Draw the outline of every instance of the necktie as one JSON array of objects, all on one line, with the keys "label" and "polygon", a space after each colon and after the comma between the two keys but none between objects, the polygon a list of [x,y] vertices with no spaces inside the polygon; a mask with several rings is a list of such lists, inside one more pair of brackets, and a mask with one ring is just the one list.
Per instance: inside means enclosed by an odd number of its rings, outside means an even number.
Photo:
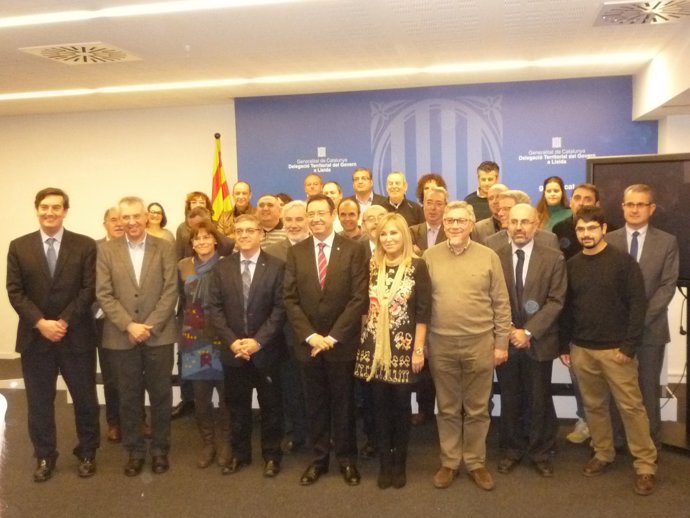
[{"label": "necktie", "polygon": [[324,288],[326,275],[327,271],[327,262],[326,257],[324,251],[325,243],[319,243],[318,260],[318,268],[319,282],[322,290]]},{"label": "necktie", "polygon": [[55,244],[56,239],[50,236],[46,241],[48,246],[46,254],[47,261],[51,277],[54,275],[56,265],[57,257],[56,251],[54,247],[54,242]]},{"label": "necktie", "polygon": [[251,283],[251,274],[249,268],[251,261],[249,260],[242,260],[243,267],[241,275],[242,279],[242,286],[245,310],[246,310]]},{"label": "necktie", "polygon": [[[524,289],[523,280],[523,273],[525,256],[524,251],[525,250],[519,249],[515,252],[518,258],[515,273],[515,282],[517,299],[520,316],[520,320],[522,320],[523,308],[523,293]],[[520,326],[523,322],[519,322]]]},{"label": "necktie", "polygon": [[630,248],[630,254],[637,262],[638,260],[638,252],[639,244],[638,240],[639,232],[637,231],[632,232],[632,236]]}]

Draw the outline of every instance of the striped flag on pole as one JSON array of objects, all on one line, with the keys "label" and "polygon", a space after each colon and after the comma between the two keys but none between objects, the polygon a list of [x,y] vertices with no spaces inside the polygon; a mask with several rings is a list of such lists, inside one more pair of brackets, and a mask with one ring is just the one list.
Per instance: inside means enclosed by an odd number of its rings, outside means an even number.
[{"label": "striped flag on pole", "polygon": [[212,204],[214,215],[214,219],[217,220],[222,212],[232,210],[232,205],[229,191],[223,167],[221,156],[221,148],[220,133],[215,133],[216,149],[214,160],[214,171],[212,181]]}]

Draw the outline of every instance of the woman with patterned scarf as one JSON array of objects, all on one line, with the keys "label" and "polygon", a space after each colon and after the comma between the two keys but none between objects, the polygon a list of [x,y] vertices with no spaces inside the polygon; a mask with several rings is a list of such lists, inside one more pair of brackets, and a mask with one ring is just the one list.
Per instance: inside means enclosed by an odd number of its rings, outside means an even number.
[{"label": "woman with patterned scarf", "polygon": [[220,234],[210,220],[200,222],[197,227],[191,230],[190,241],[194,254],[179,261],[178,268],[180,283],[180,293],[179,310],[181,318],[181,337],[179,343],[181,355],[181,379],[191,380],[194,392],[195,416],[202,440],[202,447],[197,456],[197,467],[207,468],[216,459],[216,451],[214,409],[212,399],[214,388],[219,396],[219,407],[218,418],[220,430],[220,448],[217,461],[221,467],[231,459],[230,430],[229,415],[224,401],[225,397],[223,369],[220,358],[220,348],[223,342],[216,337],[203,310],[208,303],[209,289],[213,271],[220,257],[217,251]]},{"label": "woman with patterned scarf", "polygon": [[369,309],[356,359],[355,376],[372,383],[377,437],[380,450],[380,470],[377,484],[382,490],[391,486],[401,489],[406,483],[406,460],[410,432],[411,398],[412,386],[425,362],[424,342],[431,309],[431,287],[428,271],[423,260],[415,257],[408,227],[403,217],[394,212],[384,216],[377,228],[376,248],[370,264]]}]

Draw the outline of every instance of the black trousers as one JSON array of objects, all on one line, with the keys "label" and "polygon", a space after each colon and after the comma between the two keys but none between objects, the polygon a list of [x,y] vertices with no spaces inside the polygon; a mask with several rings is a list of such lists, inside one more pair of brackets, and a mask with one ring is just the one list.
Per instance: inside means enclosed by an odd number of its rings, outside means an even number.
[{"label": "black trousers", "polygon": [[225,381],[225,398],[230,417],[233,456],[239,460],[247,462],[251,461],[252,452],[251,445],[252,423],[252,390],[256,387],[261,416],[261,443],[262,455],[265,461],[273,460],[279,462],[282,458],[281,442],[284,434],[284,428],[280,371],[280,364],[258,369],[252,362],[247,362],[240,366],[223,365]]},{"label": "black trousers", "polygon": [[84,352],[69,352],[62,346],[57,345],[49,347],[30,347],[21,354],[21,361],[28,407],[28,427],[36,458],[45,458],[57,456],[57,443],[54,404],[58,374],[62,375],[73,400],[78,443],[72,452],[79,457],[94,457],[100,443],[99,410],[95,384],[96,360],[96,347]]},{"label": "black trousers", "polygon": [[395,450],[404,458],[406,454],[410,435],[411,402],[412,384],[392,384],[374,380],[370,382],[374,401],[374,409],[376,421],[376,433],[379,448],[382,454]]},{"label": "black trousers", "polygon": [[507,457],[518,460],[526,454],[533,462],[548,460],[550,450],[554,447],[557,430],[557,420],[551,392],[551,382],[553,361],[537,361],[528,355],[526,349],[520,349],[510,346],[508,361],[495,369],[501,393],[500,444]]},{"label": "black trousers", "polygon": [[318,355],[301,364],[310,439],[312,440],[314,457],[312,463],[324,469],[328,469],[330,454],[330,440],[334,441],[334,453],[341,466],[356,463],[357,453],[354,408],[354,361],[332,362],[325,361],[323,355]]}]

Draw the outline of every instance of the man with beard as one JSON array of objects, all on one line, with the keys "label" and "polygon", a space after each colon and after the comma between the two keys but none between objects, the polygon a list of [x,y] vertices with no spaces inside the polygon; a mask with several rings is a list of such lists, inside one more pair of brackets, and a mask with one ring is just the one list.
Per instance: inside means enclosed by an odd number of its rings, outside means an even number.
[{"label": "man with beard", "polygon": [[636,474],[634,489],[637,494],[648,495],[654,491],[657,456],[657,452],[650,435],[649,423],[643,403],[638,380],[638,364],[635,355],[643,336],[646,302],[644,282],[638,263],[627,253],[608,245],[604,238],[607,228],[603,212],[599,207],[584,207],[574,215],[576,236],[584,249],[568,261],[568,294],[561,324],[561,359],[565,365],[573,367],[579,381],[585,412],[591,435],[594,455],[583,468],[583,474],[590,477],[602,474],[614,460],[615,453],[609,406],[612,398],[620,412]]}]

